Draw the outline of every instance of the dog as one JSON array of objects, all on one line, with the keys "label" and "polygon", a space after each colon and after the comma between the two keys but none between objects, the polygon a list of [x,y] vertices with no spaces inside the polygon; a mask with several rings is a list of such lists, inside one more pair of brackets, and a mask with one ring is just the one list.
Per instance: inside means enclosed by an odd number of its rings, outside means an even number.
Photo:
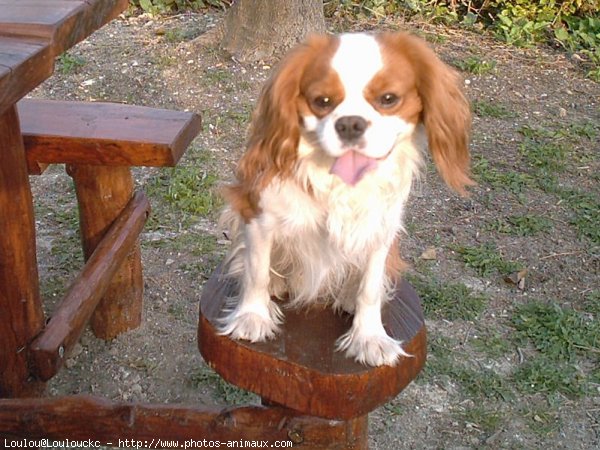
[{"label": "dog", "polygon": [[424,161],[422,150],[427,146],[441,176],[449,186],[462,195],[472,183],[469,171],[470,108],[457,73],[441,61],[422,39],[404,32],[386,32],[313,36],[285,56],[263,88],[251,122],[246,150],[238,164],[235,182],[224,189],[226,205],[221,222],[228,228],[232,244],[225,261],[225,273],[239,281],[240,293],[218,326],[220,334],[254,342],[273,339],[284,319],[280,307],[271,299],[288,297],[289,306],[298,307],[328,300],[333,308],[353,314],[351,329],[337,340],[336,349],[359,362],[370,366],[395,365],[401,356],[408,356],[400,343],[387,334],[382,323],[381,310],[405,265],[399,255],[399,237],[403,230],[403,217],[408,195]]}]

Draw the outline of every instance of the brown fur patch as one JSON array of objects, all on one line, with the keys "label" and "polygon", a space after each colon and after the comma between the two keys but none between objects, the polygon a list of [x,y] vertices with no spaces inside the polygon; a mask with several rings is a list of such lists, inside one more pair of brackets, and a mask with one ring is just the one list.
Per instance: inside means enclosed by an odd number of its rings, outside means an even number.
[{"label": "brown fur patch", "polygon": [[337,43],[337,38],[330,36],[314,36],[291,52],[282,62],[264,86],[257,107],[254,112],[246,151],[239,162],[236,174],[238,182],[225,189],[225,198],[231,202],[233,208],[241,214],[244,220],[248,221],[260,213],[259,200],[261,191],[277,176],[283,179],[291,176],[298,157],[297,152],[300,136],[301,118],[298,110],[308,104],[301,89],[302,82],[305,76],[314,78],[317,70],[313,65],[333,54]]},{"label": "brown fur patch", "polygon": [[[469,104],[461,89],[460,78],[456,72],[441,61],[422,39],[405,33],[384,33],[378,36],[378,40],[383,43],[383,55],[387,66],[397,65],[403,61],[408,61],[416,75],[416,87],[423,104],[421,120],[425,127],[431,154],[439,172],[448,185],[461,194],[466,195],[465,187],[474,184],[470,177],[469,166],[469,151],[468,146],[470,133],[471,117]],[[397,71],[401,74],[407,69],[400,64]]]},{"label": "brown fur patch", "polygon": [[399,239],[400,238],[396,237],[389,250],[386,260],[386,273],[392,282],[397,282],[400,278],[403,272],[407,269],[408,265],[400,256],[400,244]]}]

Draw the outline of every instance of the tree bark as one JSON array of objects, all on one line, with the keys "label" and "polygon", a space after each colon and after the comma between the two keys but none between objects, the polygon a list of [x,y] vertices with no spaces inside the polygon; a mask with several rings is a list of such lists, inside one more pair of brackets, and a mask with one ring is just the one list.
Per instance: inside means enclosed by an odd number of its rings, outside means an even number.
[{"label": "tree bark", "polygon": [[237,0],[229,11],[224,20],[223,28],[222,47],[234,57],[240,61],[251,62],[263,60],[283,53],[305,38],[308,34],[326,32],[322,0]]}]

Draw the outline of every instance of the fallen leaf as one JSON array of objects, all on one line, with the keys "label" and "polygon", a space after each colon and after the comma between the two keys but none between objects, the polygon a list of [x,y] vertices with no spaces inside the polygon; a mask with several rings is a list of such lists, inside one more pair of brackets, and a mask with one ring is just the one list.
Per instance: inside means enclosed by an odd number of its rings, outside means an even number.
[{"label": "fallen leaf", "polygon": [[525,290],[525,280],[528,272],[527,268],[518,271],[514,272],[508,276],[504,277],[504,281],[510,284],[516,285],[519,290]]},{"label": "fallen leaf", "polygon": [[436,260],[437,258],[437,253],[435,247],[428,247],[428,248],[424,250],[422,254],[420,256],[421,259],[426,260]]}]

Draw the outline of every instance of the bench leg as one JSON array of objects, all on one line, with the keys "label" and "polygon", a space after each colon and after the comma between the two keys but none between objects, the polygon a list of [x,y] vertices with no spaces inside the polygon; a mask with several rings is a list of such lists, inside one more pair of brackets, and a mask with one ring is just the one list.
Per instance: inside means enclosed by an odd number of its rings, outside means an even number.
[{"label": "bench leg", "polygon": [[0,323],[0,397],[19,397],[39,394],[43,389],[43,383],[30,380],[30,372],[27,359],[27,346],[41,330],[44,324],[44,317],[40,299],[35,240],[35,231],[32,199],[18,117],[13,106],[0,116]]},{"label": "bench leg", "polygon": [[[78,165],[67,165],[67,173],[73,178],[79,207],[81,237],[85,260],[89,258],[111,224],[115,220],[132,197],[133,191],[133,179],[129,167],[117,167]],[[90,321],[92,330],[97,337],[108,340],[125,331],[136,328],[141,324],[143,300],[143,284],[140,246],[138,241],[117,272],[106,293],[100,302]]]}]

